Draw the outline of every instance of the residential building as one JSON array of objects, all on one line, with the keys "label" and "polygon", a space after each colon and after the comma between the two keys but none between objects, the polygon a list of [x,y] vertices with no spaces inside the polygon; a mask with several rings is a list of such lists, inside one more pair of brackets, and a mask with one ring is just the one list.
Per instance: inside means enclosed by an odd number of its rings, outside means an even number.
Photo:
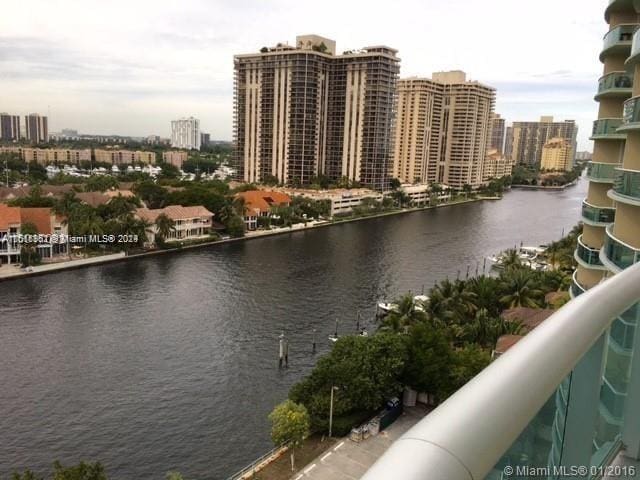
[{"label": "residential building", "polygon": [[505,156],[496,149],[492,149],[487,152],[483,173],[483,179],[486,183],[491,179],[497,179],[511,175],[513,167],[513,163]]},{"label": "residential building", "polygon": [[171,146],[174,148],[178,148],[190,150],[194,149],[199,151],[201,144],[200,125],[200,121],[192,116],[187,118],[182,118],[171,122]]},{"label": "residential building", "polygon": [[84,161],[91,161],[91,149],[69,149],[53,148],[49,149],[45,148],[35,148],[27,147],[12,146],[8,147],[0,147],[0,153],[13,153],[20,156],[21,159],[28,163],[35,162],[41,165],[54,164],[77,164]]},{"label": "residential building", "polygon": [[280,183],[307,185],[316,175],[325,175],[336,181],[343,177],[379,191],[387,189],[392,171],[396,87],[400,61],[395,50],[384,46],[374,46],[337,54],[334,41],[315,35],[297,36],[296,46],[279,44],[271,48],[264,48],[258,53],[235,56],[234,119],[234,160],[238,180],[260,182],[269,177],[276,177]]},{"label": "residential building", "polygon": [[583,162],[590,161],[592,158],[592,152],[586,151],[580,151],[576,153],[576,162]]},{"label": "residential building", "polygon": [[16,115],[11,115],[7,113],[0,113],[0,140],[5,141],[19,141],[21,138],[20,117]]},{"label": "residential building", "polygon": [[95,149],[94,152],[96,162],[107,163],[114,165],[150,164],[156,164],[156,153],[147,151],[136,151],[116,149]]},{"label": "residential building", "polygon": [[[640,5],[618,0],[611,0],[605,15],[609,27],[599,59],[603,64],[603,75],[600,79],[595,99],[599,103],[598,118],[594,123],[591,139],[594,143],[592,160],[587,164],[588,193],[582,204],[583,234],[579,237],[575,257],[578,264],[571,288],[571,297],[576,297],[625,269],[640,261],[640,107],[640,35],[636,34],[640,25]],[[625,404],[638,401],[636,397],[629,397],[637,370],[640,346],[636,335],[635,345],[631,334],[640,319],[640,308],[637,304],[615,318],[601,349],[602,365],[599,411],[593,443],[598,456],[606,455],[613,443],[624,441]]]},{"label": "residential building", "polygon": [[541,162],[540,166],[541,170],[562,171],[571,171],[573,168],[572,156],[573,150],[571,145],[565,138],[553,138],[546,143],[543,148]]},{"label": "residential building", "polygon": [[183,164],[187,161],[188,157],[188,153],[185,151],[166,151],[162,153],[163,162],[170,164],[180,169],[182,169]]},{"label": "residential building", "polygon": [[25,116],[25,134],[28,141],[34,144],[44,143],[48,142],[48,117],[36,113]]},{"label": "residential building", "polygon": [[174,225],[168,236],[162,240],[166,242],[173,242],[203,239],[209,236],[211,232],[212,223],[214,214],[209,211],[203,206],[187,206],[171,205],[161,209],[138,208],[135,213],[138,218],[145,220],[150,224],[147,235],[147,244],[151,245],[156,243],[156,238],[158,234],[158,229],[156,223],[157,218],[163,214],[173,221]]},{"label": "residential building", "polygon": [[[68,256],[68,249],[65,237],[68,233],[67,225],[63,218],[56,215],[51,208],[34,208],[12,207],[0,202],[0,264],[12,264],[20,262],[23,246],[18,236],[22,233],[21,229],[26,223],[34,225],[38,233],[44,235],[43,240],[36,244],[36,250],[43,262],[55,261]],[[57,237],[53,237],[54,233]]]},{"label": "residential building", "polygon": [[244,199],[244,221],[247,230],[255,230],[258,225],[258,218],[270,216],[273,207],[284,206],[289,206],[291,201],[291,197],[284,193],[273,190],[254,190],[237,193],[235,197]]},{"label": "residential building", "polygon": [[495,90],[478,82],[467,80],[466,73],[459,71],[433,73],[432,78],[410,78],[399,81],[398,121],[395,137],[394,175],[403,182],[443,183],[460,190],[466,184],[478,189],[483,183],[483,171],[490,140],[492,117],[495,101]]},{"label": "residential building", "polygon": [[211,141],[210,138],[211,138],[209,133],[205,133],[203,131],[200,135],[201,139],[201,146],[207,146],[209,145]]},{"label": "residential building", "polygon": [[538,122],[516,122],[508,129],[505,150],[505,155],[515,163],[538,168],[541,163],[543,146],[550,140],[554,138],[565,138],[571,146],[570,160],[573,165],[576,149],[578,127],[574,120],[566,120],[562,122],[556,122],[552,116],[542,116]]},{"label": "residential building", "polygon": [[438,164],[441,152],[443,121],[443,86],[431,79],[414,77],[398,80],[398,97],[397,120],[395,135],[395,143],[393,177],[404,183],[418,183],[428,181],[428,166]]},{"label": "residential building", "polygon": [[336,215],[352,213],[354,207],[359,207],[364,199],[372,199],[378,201],[382,201],[384,197],[382,193],[369,189],[362,188],[348,189],[342,189],[320,190],[297,188],[281,188],[276,189],[292,197],[297,196],[311,199],[317,201],[327,201],[330,203],[329,214],[332,217]]},{"label": "residential building", "polygon": [[501,115],[493,112],[491,120],[491,137],[489,145],[489,149],[496,149],[501,155],[504,151],[505,134],[506,128],[506,123],[505,119],[500,116]]}]

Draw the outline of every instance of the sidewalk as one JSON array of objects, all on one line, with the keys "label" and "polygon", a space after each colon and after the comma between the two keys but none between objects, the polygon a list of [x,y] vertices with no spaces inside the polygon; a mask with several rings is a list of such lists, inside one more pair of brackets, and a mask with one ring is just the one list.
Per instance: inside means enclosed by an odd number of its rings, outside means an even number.
[{"label": "sidewalk", "polygon": [[373,463],[390,447],[392,443],[423,418],[428,412],[427,408],[421,405],[414,407],[405,407],[404,413],[388,428],[382,432],[359,443],[346,439],[340,440],[336,446],[325,451],[309,464],[300,472],[291,477],[292,480],[355,480],[360,479]]},{"label": "sidewalk", "polygon": [[0,267],[0,280],[36,275],[59,270],[72,269],[94,264],[99,264],[125,258],[125,253],[121,252],[116,254],[105,255],[87,258],[46,264],[30,267],[30,270],[22,269],[15,265],[4,265]]}]

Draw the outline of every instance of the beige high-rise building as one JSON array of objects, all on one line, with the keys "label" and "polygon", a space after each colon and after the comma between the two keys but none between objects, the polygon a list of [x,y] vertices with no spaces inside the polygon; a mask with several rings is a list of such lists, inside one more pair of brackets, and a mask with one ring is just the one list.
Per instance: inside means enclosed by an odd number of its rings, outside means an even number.
[{"label": "beige high-rise building", "polygon": [[426,78],[408,78],[399,80],[398,85],[398,96],[397,119],[394,147],[395,145],[393,176],[404,183],[417,183],[424,182],[428,179],[427,169],[429,164],[433,165],[438,163],[441,142],[443,89],[443,85]]},{"label": "beige high-rise building", "polygon": [[541,162],[543,146],[552,138],[565,138],[571,146],[571,164],[573,165],[575,156],[578,128],[574,120],[568,120],[561,122],[556,122],[552,116],[542,116],[538,122],[515,122],[507,130],[505,149],[505,155],[517,164],[539,167]]},{"label": "beige high-rise building", "polygon": [[540,167],[542,170],[557,171],[571,171],[573,167],[573,148],[567,139],[563,138],[553,138],[546,143],[543,148]]},{"label": "beige high-rise building", "polygon": [[460,71],[434,73],[432,79],[420,78],[411,78],[399,80],[398,113],[394,158],[394,175],[404,182],[415,182],[442,183],[458,189],[468,184],[475,188],[483,184],[483,171],[490,140],[491,122],[495,101],[495,89],[467,79],[465,73]]},{"label": "beige high-rise building", "polygon": [[487,182],[492,179],[499,179],[511,175],[513,167],[513,162],[496,149],[490,149],[487,153],[483,171],[483,180]]},{"label": "beige high-rise building", "polygon": [[234,161],[238,179],[250,182],[260,182],[269,177],[274,177],[280,182],[293,185],[309,183],[316,175],[325,175],[334,180],[344,177],[377,190],[386,190],[392,172],[393,138],[396,87],[400,61],[394,49],[383,46],[368,47],[336,54],[335,42],[316,35],[297,36],[295,46],[279,44],[271,48],[263,47],[258,54],[235,55],[234,120]]},{"label": "beige high-rise building", "polygon": [[[593,156],[587,167],[588,193],[582,204],[583,233],[579,238],[574,256],[578,264],[571,287],[571,296],[575,297],[594,287],[603,280],[640,261],[640,34],[636,33],[640,25],[640,3],[624,0],[611,0],[604,16],[609,25],[599,57],[604,66],[595,98],[598,103],[598,118],[594,123],[591,138],[594,142]],[[614,320],[606,337],[606,348],[603,360],[599,412],[593,443],[596,457],[603,458],[608,446],[625,441],[622,426],[630,418],[624,418],[625,405],[629,400],[630,375],[638,364],[638,350],[634,349],[633,332],[638,329],[640,318],[640,305],[636,304]]]}]

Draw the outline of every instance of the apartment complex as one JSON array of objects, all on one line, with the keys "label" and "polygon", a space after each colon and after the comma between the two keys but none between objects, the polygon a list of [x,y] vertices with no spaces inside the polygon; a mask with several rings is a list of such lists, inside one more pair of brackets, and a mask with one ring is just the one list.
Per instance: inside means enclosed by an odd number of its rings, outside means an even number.
[{"label": "apartment complex", "polygon": [[435,72],[431,78],[409,78],[400,80],[398,88],[398,115],[395,136],[394,165],[394,176],[407,183],[423,182],[432,183],[442,183],[458,189],[468,184],[476,188],[482,185],[484,164],[491,139],[492,118],[496,93],[494,89],[475,81],[469,81],[463,71]]},{"label": "apartment complex", "polygon": [[234,56],[235,82],[234,91],[234,160],[239,181],[259,182],[268,177],[276,177],[282,184],[308,184],[314,176],[325,175],[334,180],[344,177],[377,190],[386,190],[392,170],[394,111],[399,62],[396,50],[385,46],[375,46],[337,54],[334,41],[315,35],[297,36],[296,46],[279,44],[272,48],[263,47],[259,53]]},{"label": "apartment complex", "polygon": [[48,117],[33,113],[25,116],[25,136],[28,141],[35,144],[47,142],[49,137],[48,132]]},{"label": "apartment complex", "polygon": [[188,155],[186,151],[166,151],[162,153],[162,158],[164,163],[167,163],[181,169],[183,165],[188,159]]},{"label": "apartment complex", "polygon": [[483,169],[483,180],[486,182],[492,179],[498,179],[512,174],[513,166],[512,161],[496,149],[490,149],[487,153]]},{"label": "apartment complex", "polygon": [[7,141],[19,141],[21,137],[20,121],[20,117],[16,115],[11,115],[7,113],[0,113],[0,140]]},{"label": "apartment complex", "polygon": [[504,147],[506,128],[506,123],[505,119],[500,116],[501,115],[493,112],[491,120],[491,136],[489,146],[489,150],[497,150],[501,155],[504,151]]},{"label": "apartment complex", "polygon": [[156,152],[123,150],[119,149],[95,149],[94,152],[96,162],[107,163],[114,165],[150,164],[156,164]]},{"label": "apartment complex", "polygon": [[570,155],[572,167],[574,162],[577,143],[577,136],[578,128],[574,120],[568,120],[561,122],[555,122],[553,116],[542,116],[538,122],[514,122],[507,130],[505,149],[505,154],[515,163],[539,168],[542,158],[542,151],[545,144],[553,138],[565,138],[569,143],[572,150]]},{"label": "apartment complex", "polygon": [[546,143],[543,147],[540,167],[542,170],[561,171],[571,171],[573,167],[572,156],[573,150],[571,145],[565,138],[553,138]]},{"label": "apartment complex", "polygon": [[0,153],[12,153],[17,155],[24,161],[30,163],[35,162],[41,165],[45,165],[54,163],[67,164],[77,164],[83,161],[91,161],[91,149],[54,149],[38,148],[12,146],[8,147],[0,147]]},{"label": "apartment complex", "polygon": [[188,149],[189,150],[194,149],[199,150],[201,145],[200,123],[199,120],[191,117],[171,121],[171,146],[174,148]]},{"label": "apartment complex", "polygon": [[[613,0],[607,9],[605,17],[609,26],[599,58],[604,65],[595,98],[598,103],[598,118],[594,123],[592,134],[594,145],[593,156],[587,167],[588,193],[582,204],[583,234],[579,237],[575,257],[578,264],[571,288],[572,297],[578,296],[610,277],[640,261],[640,35],[636,33],[640,24],[639,6],[627,1]],[[593,442],[597,455],[602,455],[618,442],[626,444],[629,438],[625,438],[625,414],[631,401],[638,405],[638,398],[633,398],[631,384],[632,365],[640,365],[634,358],[640,354],[634,346],[634,332],[640,319],[640,309],[637,304],[614,320],[606,338],[597,352],[601,357],[600,390],[593,393],[594,401],[599,401],[595,436]]]}]

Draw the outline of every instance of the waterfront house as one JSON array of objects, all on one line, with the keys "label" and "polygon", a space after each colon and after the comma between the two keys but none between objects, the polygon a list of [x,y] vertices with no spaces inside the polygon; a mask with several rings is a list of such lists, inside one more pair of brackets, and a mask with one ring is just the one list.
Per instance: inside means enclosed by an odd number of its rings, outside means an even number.
[{"label": "waterfront house", "polygon": [[171,205],[161,209],[138,208],[135,213],[138,218],[145,220],[151,224],[147,232],[147,246],[155,244],[158,231],[157,226],[155,222],[160,215],[164,214],[174,222],[174,228],[164,240],[166,242],[173,242],[194,240],[206,238],[210,235],[212,224],[214,214],[209,211],[203,206],[189,206],[185,207],[178,205]]},{"label": "waterfront house", "polygon": [[244,199],[244,221],[247,230],[255,230],[257,226],[258,217],[266,217],[270,215],[272,207],[283,206],[289,206],[291,202],[290,196],[284,193],[273,190],[254,190],[237,193],[235,197]]},{"label": "waterfront house", "polygon": [[22,248],[18,237],[21,233],[22,226],[28,223],[34,225],[38,233],[45,236],[36,246],[37,252],[43,262],[57,261],[68,256],[68,250],[66,242],[63,238],[56,241],[49,236],[54,234],[67,236],[68,229],[64,218],[58,216],[49,208],[33,208],[13,207],[0,203],[0,264],[10,264],[20,262]]}]

